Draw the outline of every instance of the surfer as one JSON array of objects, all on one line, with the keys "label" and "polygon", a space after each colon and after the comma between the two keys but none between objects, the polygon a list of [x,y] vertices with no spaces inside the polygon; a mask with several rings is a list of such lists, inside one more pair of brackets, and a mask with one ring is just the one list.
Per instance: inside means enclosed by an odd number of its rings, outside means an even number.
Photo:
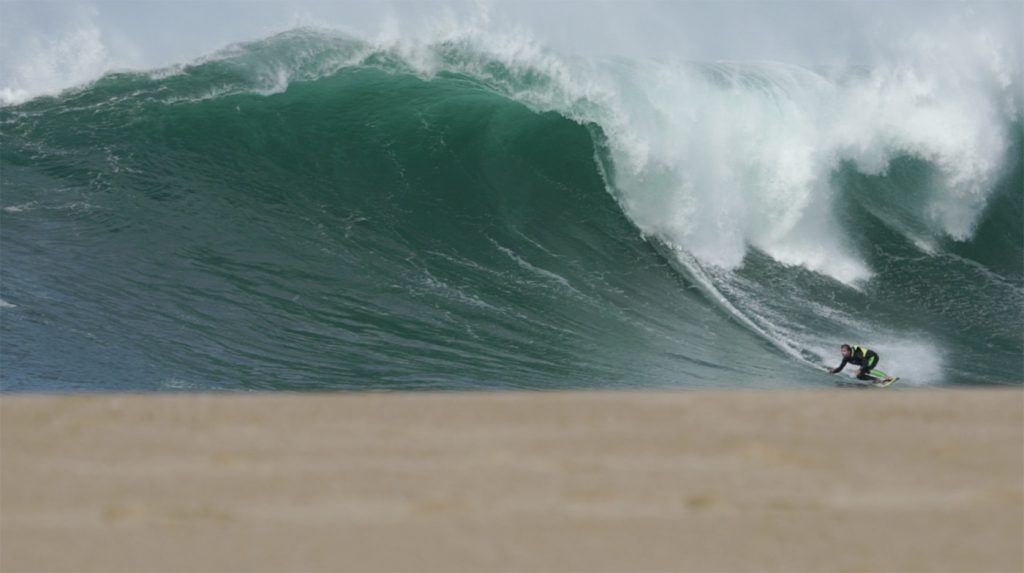
[{"label": "surfer", "polygon": [[872,350],[858,346],[852,347],[846,343],[841,346],[841,353],[843,358],[841,364],[835,368],[827,368],[830,374],[841,372],[848,362],[861,367],[860,368],[856,377],[861,380],[872,381],[882,378],[882,382],[889,382],[894,379],[883,372],[874,369],[879,361],[879,355]]}]

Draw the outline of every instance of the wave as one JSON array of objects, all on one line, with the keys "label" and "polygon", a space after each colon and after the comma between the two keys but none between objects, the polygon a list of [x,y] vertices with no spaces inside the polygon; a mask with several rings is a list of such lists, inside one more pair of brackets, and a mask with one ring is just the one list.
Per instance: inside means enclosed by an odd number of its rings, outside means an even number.
[{"label": "wave", "polygon": [[422,41],[373,42],[321,30],[298,30],[234,47],[190,64],[155,71],[110,74],[81,88],[1,108],[4,176],[2,309],[7,388],[162,388],[546,388],[616,386],[778,386],[822,383],[816,366],[833,360],[839,342],[869,343],[910,383],[1022,383],[1020,319],[1024,315],[1019,107],[1010,77],[999,66],[944,75],[907,64],[877,69],[814,70],[774,63],[701,63],[585,59],[555,54],[532,41],[462,32]]}]

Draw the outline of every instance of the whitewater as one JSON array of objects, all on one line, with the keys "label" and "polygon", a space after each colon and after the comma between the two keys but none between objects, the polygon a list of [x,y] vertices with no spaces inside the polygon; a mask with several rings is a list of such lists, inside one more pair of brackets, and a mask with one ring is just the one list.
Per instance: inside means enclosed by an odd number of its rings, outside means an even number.
[{"label": "whitewater", "polygon": [[838,364],[840,343],[864,344],[880,352],[882,369],[901,376],[903,387],[1024,383],[1024,195],[1019,52],[976,34],[951,47],[911,40],[885,65],[803,65],[769,61],[716,62],[571,54],[558,51],[528,33],[499,33],[477,23],[371,37],[306,26],[231,46],[194,60],[156,69],[112,72],[48,94],[6,90],[0,114],[0,354],[6,391],[181,390],[329,390],[810,387],[835,384],[822,367]]}]

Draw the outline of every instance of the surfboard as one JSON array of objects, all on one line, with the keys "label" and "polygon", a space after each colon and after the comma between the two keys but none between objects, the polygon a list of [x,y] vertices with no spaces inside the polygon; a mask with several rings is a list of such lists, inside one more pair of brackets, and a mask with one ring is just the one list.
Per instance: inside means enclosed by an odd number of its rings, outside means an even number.
[{"label": "surfboard", "polygon": [[[880,388],[886,388],[890,386],[900,379],[899,377],[893,377],[888,380],[877,377],[871,377],[873,380],[862,380],[855,378],[840,381],[836,383],[837,386],[842,387],[854,387],[869,388],[873,387]],[[829,366],[824,368],[828,370]]]},{"label": "surfboard", "polygon": [[895,383],[895,382],[899,380],[899,377],[894,377],[888,380],[881,379],[871,383],[873,386],[883,388],[888,387]]},{"label": "surfboard", "polygon": [[853,378],[846,380],[841,380],[836,382],[836,386],[847,388],[887,388],[900,379],[897,377],[887,382],[878,378],[874,381],[864,381]]}]

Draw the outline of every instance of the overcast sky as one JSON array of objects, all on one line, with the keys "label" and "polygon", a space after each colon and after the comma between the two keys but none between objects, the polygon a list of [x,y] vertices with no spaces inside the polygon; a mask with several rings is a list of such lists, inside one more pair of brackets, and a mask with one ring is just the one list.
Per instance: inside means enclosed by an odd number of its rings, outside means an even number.
[{"label": "overcast sky", "polygon": [[485,21],[488,30],[524,29],[553,50],[569,53],[700,60],[776,60],[805,65],[863,61],[867,63],[903,38],[929,32],[956,43],[948,36],[982,30],[997,40],[1010,43],[1019,60],[1024,1],[952,2],[916,1],[883,2],[795,1],[664,1],[499,0],[471,2],[385,1],[97,0],[83,2],[0,0],[0,93],[47,91],[87,81],[112,68],[153,68],[188,61],[238,41],[256,39],[299,26],[335,27],[368,37],[396,27],[404,34],[413,34],[433,20],[448,18],[466,22]]}]

